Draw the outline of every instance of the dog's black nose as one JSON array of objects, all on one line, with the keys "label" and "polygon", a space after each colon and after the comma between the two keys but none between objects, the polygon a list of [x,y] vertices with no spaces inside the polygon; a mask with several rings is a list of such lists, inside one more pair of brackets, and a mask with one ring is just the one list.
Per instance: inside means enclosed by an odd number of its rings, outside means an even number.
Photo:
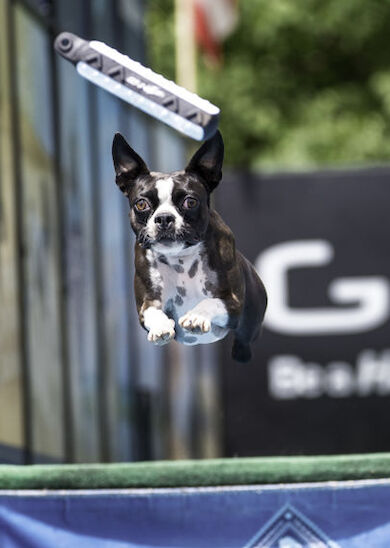
[{"label": "dog's black nose", "polygon": [[161,214],[156,216],[155,219],[155,223],[160,226],[158,227],[161,229],[165,229],[170,228],[174,225],[175,217],[171,214],[167,213],[165,214]]}]

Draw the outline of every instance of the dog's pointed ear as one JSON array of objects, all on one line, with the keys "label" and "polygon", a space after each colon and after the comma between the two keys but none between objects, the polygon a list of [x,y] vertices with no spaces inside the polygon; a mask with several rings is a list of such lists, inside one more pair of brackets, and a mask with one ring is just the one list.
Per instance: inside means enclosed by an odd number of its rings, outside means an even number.
[{"label": "dog's pointed ear", "polygon": [[149,171],[145,163],[142,159],[128,144],[124,137],[120,133],[116,133],[113,140],[112,149],[112,154],[116,177],[116,182],[122,192],[126,195],[128,195],[131,185],[139,175],[148,174]]},{"label": "dog's pointed ear", "polygon": [[194,173],[200,175],[204,181],[209,192],[211,192],[216,188],[222,177],[222,167],[224,155],[224,145],[221,133],[218,130],[213,137],[206,141],[192,157],[185,171],[189,173]]}]

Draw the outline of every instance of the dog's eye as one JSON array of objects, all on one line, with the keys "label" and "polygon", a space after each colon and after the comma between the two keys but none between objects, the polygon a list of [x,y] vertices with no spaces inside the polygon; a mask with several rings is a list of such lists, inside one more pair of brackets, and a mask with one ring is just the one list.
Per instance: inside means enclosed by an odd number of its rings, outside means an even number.
[{"label": "dog's eye", "polygon": [[198,200],[192,197],[186,197],[183,203],[183,207],[187,209],[191,209],[196,207],[198,204]]},{"label": "dog's eye", "polygon": [[135,208],[139,211],[146,211],[148,208],[149,210],[149,205],[146,199],[139,199],[135,204]]}]

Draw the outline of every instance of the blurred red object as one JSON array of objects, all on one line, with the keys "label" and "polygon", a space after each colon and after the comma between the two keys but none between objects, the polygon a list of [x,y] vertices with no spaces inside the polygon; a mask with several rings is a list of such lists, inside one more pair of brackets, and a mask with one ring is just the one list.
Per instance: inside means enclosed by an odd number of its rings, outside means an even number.
[{"label": "blurred red object", "polygon": [[222,43],[234,30],[238,22],[238,0],[194,0],[195,16],[195,24],[196,38],[197,42],[203,51],[208,61],[213,65],[220,65],[222,61]]}]

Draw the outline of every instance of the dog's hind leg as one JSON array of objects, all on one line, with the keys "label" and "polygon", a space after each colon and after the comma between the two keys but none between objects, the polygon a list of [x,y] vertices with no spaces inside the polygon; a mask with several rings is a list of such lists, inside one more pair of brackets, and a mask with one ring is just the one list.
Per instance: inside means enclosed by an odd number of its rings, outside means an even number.
[{"label": "dog's hind leg", "polygon": [[236,336],[233,343],[232,352],[232,358],[236,361],[243,363],[249,362],[252,356],[252,353],[250,345],[243,342]]},{"label": "dog's hind leg", "polygon": [[244,309],[245,319],[239,326],[235,332],[235,336],[232,349],[232,356],[234,360],[244,363],[250,361],[252,356],[251,345],[257,338],[260,332],[260,325],[257,319],[250,314],[246,314]]},{"label": "dog's hind leg", "polygon": [[261,281],[252,265],[245,258],[241,256],[242,266],[245,282],[245,295],[244,304],[239,324],[234,331],[235,336],[232,349],[232,356],[234,360],[241,362],[247,362],[252,358],[251,345],[259,335],[267,304],[267,297],[265,289]]}]

